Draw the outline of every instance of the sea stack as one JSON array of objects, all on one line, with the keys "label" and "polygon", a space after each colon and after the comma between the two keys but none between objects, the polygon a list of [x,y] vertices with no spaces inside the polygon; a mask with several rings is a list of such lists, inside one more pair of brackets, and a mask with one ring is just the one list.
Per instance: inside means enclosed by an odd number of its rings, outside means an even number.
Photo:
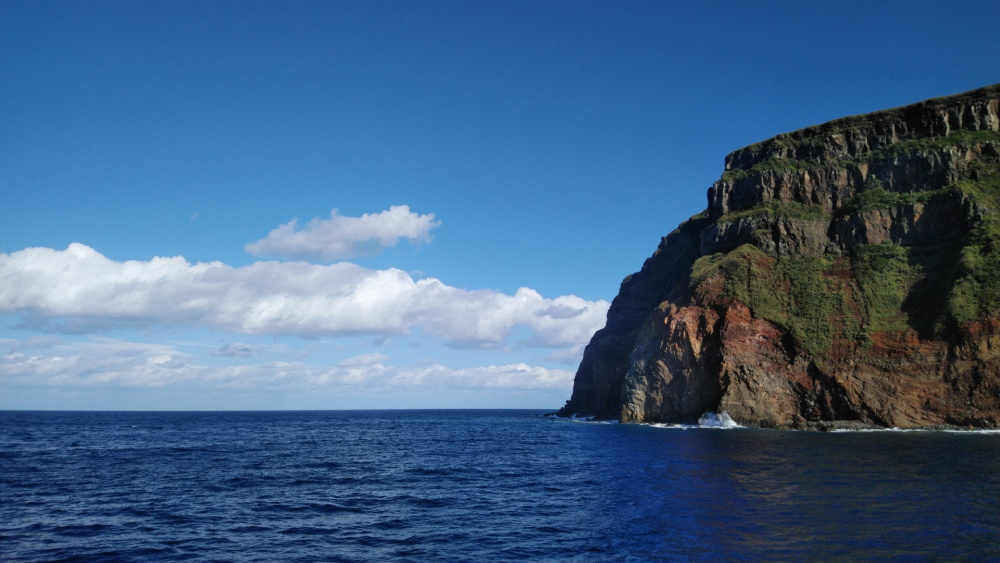
[{"label": "sea stack", "polygon": [[871,114],[844,118],[775,137],[728,154],[722,177],[708,189],[708,207],[665,237],[640,271],[625,278],[608,314],[606,326],[592,337],[577,371],[572,396],[558,414],[635,422],[695,423],[703,413],[726,412],[741,425],[777,428],[825,428],[832,424],[911,428],[943,425],[1000,427],[1000,84]]}]

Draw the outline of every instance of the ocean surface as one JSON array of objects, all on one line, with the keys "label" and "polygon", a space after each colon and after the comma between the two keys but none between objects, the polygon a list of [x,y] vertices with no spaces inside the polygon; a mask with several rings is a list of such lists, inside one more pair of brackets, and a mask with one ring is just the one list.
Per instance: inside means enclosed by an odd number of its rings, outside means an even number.
[{"label": "ocean surface", "polygon": [[1000,433],[866,432],[818,433],[584,423],[546,417],[536,411],[106,412],[0,412],[0,561],[581,561],[1000,561]]}]

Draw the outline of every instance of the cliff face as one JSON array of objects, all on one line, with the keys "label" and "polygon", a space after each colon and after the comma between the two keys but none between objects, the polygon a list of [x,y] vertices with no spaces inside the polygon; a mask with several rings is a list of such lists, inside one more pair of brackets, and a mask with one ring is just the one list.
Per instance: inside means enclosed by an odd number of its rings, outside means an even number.
[{"label": "cliff face", "polygon": [[572,397],[559,414],[619,419],[623,422],[695,422],[702,413],[727,411],[739,424],[770,427],[810,427],[830,421],[851,421],[882,426],[913,427],[945,424],[996,427],[1000,418],[1000,84],[966,93],[866,115],[850,117],[779,136],[729,154],[722,177],[708,191],[708,208],[667,235],[640,271],[626,278],[609,311],[607,325],[591,339],[577,373]]}]

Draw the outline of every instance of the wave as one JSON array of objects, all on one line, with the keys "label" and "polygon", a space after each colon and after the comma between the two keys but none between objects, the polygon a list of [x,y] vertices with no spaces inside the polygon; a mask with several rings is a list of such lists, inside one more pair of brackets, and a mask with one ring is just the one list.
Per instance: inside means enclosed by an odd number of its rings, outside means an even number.
[{"label": "wave", "polygon": [[[895,432],[942,432],[954,434],[981,435],[1000,435],[1000,429],[996,428],[933,427],[915,428],[881,427],[855,425],[855,427],[835,427],[823,430],[832,433],[872,433]],[[661,423],[643,423],[643,425],[656,428],[684,430],[693,429],[742,429],[749,428],[741,425],[731,418],[727,411],[717,412],[705,412],[698,420],[697,424]],[[578,423],[599,424],[618,424],[618,420],[604,420],[593,417],[560,417],[552,414],[545,417],[555,420],[561,420]]]},{"label": "wave", "polygon": [[704,413],[698,420],[697,424],[652,423],[647,426],[658,428],[685,430],[690,429],[727,429],[745,428],[732,419],[726,410],[719,413],[711,412]]},{"label": "wave", "polygon": [[723,411],[720,413],[707,412],[700,417],[698,421],[698,426],[704,428],[720,428],[724,429],[739,428],[742,427],[731,418],[727,411]]},{"label": "wave", "polygon": [[[699,428],[716,429],[724,429],[745,428],[732,419],[726,410],[719,413],[711,412],[704,413],[698,420],[697,424],[659,423],[643,423],[643,425],[658,428],[681,429],[695,429]],[[549,414],[545,417],[554,420],[561,420],[578,423],[597,424],[619,424],[618,420],[601,419],[591,416],[580,417],[575,415],[568,417],[559,417],[554,414]]]}]

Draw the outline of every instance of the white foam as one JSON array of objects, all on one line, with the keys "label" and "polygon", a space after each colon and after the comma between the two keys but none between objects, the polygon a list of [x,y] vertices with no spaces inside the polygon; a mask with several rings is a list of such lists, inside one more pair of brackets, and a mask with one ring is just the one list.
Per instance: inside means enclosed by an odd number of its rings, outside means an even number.
[{"label": "white foam", "polygon": [[723,429],[740,428],[742,427],[731,418],[727,411],[723,411],[720,413],[707,412],[700,417],[698,421],[698,426],[704,428],[718,428]]},{"label": "white foam", "polygon": [[745,428],[733,420],[727,412],[725,411],[719,413],[707,412],[700,417],[697,424],[657,423],[647,423],[646,425],[654,428],[678,430],[699,429],[724,429]]},{"label": "white foam", "polygon": [[598,419],[594,416],[585,416],[581,417],[574,414],[569,417],[563,417],[553,416],[552,419],[564,420],[570,422],[577,423],[600,424],[618,424],[618,420],[608,419]]},{"label": "white foam", "polygon": [[647,425],[654,428],[669,429],[673,429],[686,430],[692,428],[697,428],[697,425],[690,425],[667,423],[650,423]]}]

